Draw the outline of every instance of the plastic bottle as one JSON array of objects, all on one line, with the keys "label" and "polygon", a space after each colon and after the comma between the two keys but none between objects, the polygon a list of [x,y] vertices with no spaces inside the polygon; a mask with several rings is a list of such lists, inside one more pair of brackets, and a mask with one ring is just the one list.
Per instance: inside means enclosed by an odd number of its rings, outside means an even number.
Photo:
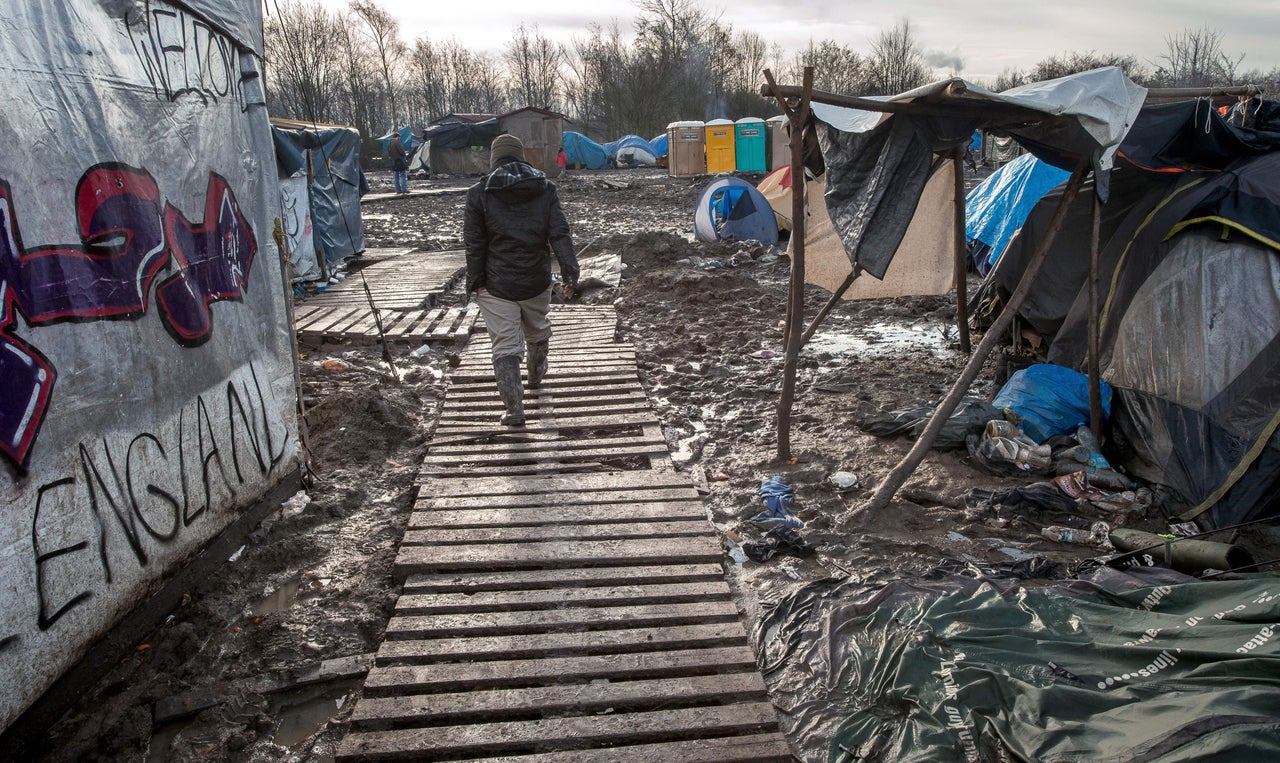
[{"label": "plastic bottle", "polygon": [[1094,536],[1092,532],[1080,529],[1057,526],[1048,526],[1043,528],[1041,532],[1043,536],[1055,542],[1086,545],[1094,541]]}]

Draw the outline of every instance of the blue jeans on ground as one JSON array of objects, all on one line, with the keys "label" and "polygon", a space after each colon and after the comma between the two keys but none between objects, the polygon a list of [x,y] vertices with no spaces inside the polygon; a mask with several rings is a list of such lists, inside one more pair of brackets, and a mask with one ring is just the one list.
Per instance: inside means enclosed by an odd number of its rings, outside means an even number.
[{"label": "blue jeans on ground", "polygon": [[407,176],[407,171],[401,170],[393,170],[393,181],[396,193],[408,193]]}]

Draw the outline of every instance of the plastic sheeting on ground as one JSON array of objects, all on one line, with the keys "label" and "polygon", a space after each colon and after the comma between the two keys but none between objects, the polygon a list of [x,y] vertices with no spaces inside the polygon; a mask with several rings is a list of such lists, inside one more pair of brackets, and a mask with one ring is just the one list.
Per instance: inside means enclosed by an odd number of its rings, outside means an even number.
[{"label": "plastic sheeting on ground", "polygon": [[829,580],[813,583],[781,601],[759,621],[755,636],[774,701],[802,760],[953,761],[1140,761],[1144,763],[1280,759],[1280,626],[1276,625],[1276,577],[1263,575],[1231,580],[1202,581],[1167,570],[1143,568],[1124,573],[1101,567],[1082,580],[1022,586],[1013,578],[958,565],[930,579],[872,583]]},{"label": "plastic sheeting on ground", "polygon": [[[961,400],[940,431],[932,446],[936,449],[947,449],[965,447],[967,436],[981,434],[988,421],[1003,418],[1001,409],[983,400],[967,397]],[[859,429],[871,435],[885,437],[899,435],[907,435],[913,438],[918,437],[926,427],[937,405],[928,403],[922,403],[911,407],[892,411],[876,416],[868,416],[855,422]]]}]

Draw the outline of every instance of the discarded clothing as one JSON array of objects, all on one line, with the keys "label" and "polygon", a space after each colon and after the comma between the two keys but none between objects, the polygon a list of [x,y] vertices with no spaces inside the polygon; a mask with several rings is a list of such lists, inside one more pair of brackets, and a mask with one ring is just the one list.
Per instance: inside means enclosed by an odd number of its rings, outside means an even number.
[{"label": "discarded clothing", "polygon": [[780,528],[800,528],[804,523],[789,510],[794,497],[794,490],[783,477],[775,476],[764,480],[758,494],[764,499],[766,510],[757,514],[748,521],[765,529]]},{"label": "discarded clothing", "polygon": [[804,557],[814,555],[816,548],[803,539],[795,529],[785,526],[777,526],[767,532],[759,541],[742,543],[742,550],[752,561],[759,562],[767,561],[777,555]]},{"label": "discarded clothing", "polygon": [[[965,397],[960,402],[940,431],[932,447],[941,450],[964,447],[967,435],[978,435],[989,421],[1003,418],[1002,410],[987,402],[976,398]],[[859,429],[871,435],[884,437],[907,434],[916,439],[924,430],[936,409],[937,404],[924,404],[920,405],[864,418],[854,422]]]}]

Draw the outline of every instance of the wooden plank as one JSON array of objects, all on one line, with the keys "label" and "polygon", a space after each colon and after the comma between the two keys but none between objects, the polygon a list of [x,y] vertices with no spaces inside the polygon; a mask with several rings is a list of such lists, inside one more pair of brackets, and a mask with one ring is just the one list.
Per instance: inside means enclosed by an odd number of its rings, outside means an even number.
[{"label": "wooden plank", "polygon": [[386,696],[392,693],[452,692],[461,690],[554,683],[587,682],[598,679],[615,681],[698,675],[712,675],[757,668],[753,651],[745,646],[725,646],[703,649],[562,657],[551,659],[509,660],[406,666],[375,667],[369,671],[365,685],[367,696]]},{"label": "wooden plank", "polygon": [[[527,431],[540,432],[557,429],[595,429],[635,427],[656,423],[656,418],[650,411],[640,413],[622,413],[599,416],[574,416],[570,419],[545,424],[537,419],[527,420],[523,429]],[[467,423],[442,424],[436,431],[440,436],[449,436],[465,434],[499,434],[510,431],[510,427],[504,427],[494,423],[475,422]]]},{"label": "wooden plank", "polygon": [[747,645],[746,634],[740,622],[685,625],[665,625],[660,627],[599,630],[580,632],[525,633],[514,635],[426,639],[384,640],[377,654],[377,664],[383,666],[490,660],[512,660],[542,658],[561,658],[574,655],[591,655],[707,648]]},{"label": "wooden plank", "polygon": [[[541,390],[526,390],[525,397],[526,408],[541,406],[553,406],[557,408],[577,408],[597,405],[603,403],[619,403],[648,404],[648,400],[637,384],[635,387],[625,387],[600,389],[587,394],[574,390],[567,390],[558,393],[548,389],[544,395]],[[447,399],[441,411],[453,415],[472,411],[501,409],[502,403],[495,392],[489,395],[477,395],[455,400]]]},{"label": "wooden plank", "polygon": [[713,600],[704,602],[668,604],[638,604],[630,606],[594,607],[568,607],[559,609],[504,612],[469,612],[458,614],[438,614],[426,616],[397,615],[388,622],[385,639],[427,639],[471,636],[528,634],[557,630],[594,630],[629,627],[650,627],[736,621],[739,613],[731,601]]},{"label": "wooden plank", "polygon": [[488,478],[463,484],[451,483],[432,486],[435,495],[455,497],[470,496],[515,495],[549,493],[562,494],[568,492],[572,493],[625,489],[643,490],[653,488],[686,487],[692,490],[692,482],[684,475],[637,473],[620,473],[607,475],[572,477],[520,478],[516,479]]},{"label": "wooden plank", "polygon": [[782,734],[772,733],[726,737],[704,738],[649,744],[605,747],[598,749],[579,749],[510,757],[470,758],[475,763],[616,763],[621,760],[632,761],[678,761],[682,763],[793,763],[796,759]]},{"label": "wooden plank", "polygon": [[703,521],[703,528],[707,531],[705,508],[699,503],[688,501],[666,501],[646,504],[622,503],[565,506],[549,511],[544,507],[455,510],[439,509],[428,511],[415,511],[410,516],[407,529],[420,529],[446,527],[459,528],[497,528],[507,526],[554,525],[577,525],[631,522],[641,524],[657,521],[680,519]]},{"label": "wooden plank", "polygon": [[562,588],[533,591],[516,591],[408,594],[399,597],[395,610],[396,616],[463,613],[496,610],[506,612],[576,606],[622,606],[708,601],[728,597],[729,589],[724,581],[576,588]]},{"label": "wooden plank", "polygon": [[690,563],[719,561],[724,555],[719,543],[706,536],[698,537],[677,537],[652,540],[624,539],[534,543],[513,543],[482,547],[468,546],[403,546],[394,564],[399,577],[416,572],[485,569],[515,569],[533,567],[562,567],[654,563]]},{"label": "wooden plank", "polygon": [[[605,398],[591,403],[575,406],[564,406],[548,402],[544,405],[526,403],[526,411],[552,413],[562,420],[571,420],[582,416],[592,417],[613,416],[631,414],[644,414],[651,420],[656,421],[647,402],[635,400],[613,400]],[[463,425],[491,418],[493,412],[488,410],[452,410],[444,409],[441,415],[442,425]]]},{"label": "wooden plank", "polygon": [[597,713],[606,709],[613,711],[680,707],[695,704],[723,704],[737,702],[762,701],[765,697],[765,687],[759,673],[753,672],[723,675],[643,680],[614,683],[490,690],[474,692],[421,695],[362,700],[354,711],[350,722],[357,731],[394,725],[430,726],[447,723],[495,721],[509,719],[512,715],[541,716],[570,713]]},{"label": "wooden plank", "polygon": [[[568,491],[551,499],[539,493],[508,495],[495,495],[489,499],[479,496],[444,497],[420,493],[414,508],[418,510],[449,509],[510,508],[542,507],[553,506],[558,511],[561,506],[594,505],[627,502],[648,503],[696,500],[697,493],[693,486],[677,488],[655,488],[641,491],[637,489],[625,489],[613,491],[598,490],[579,493]],[[431,480],[423,480],[421,484],[429,490],[436,486]],[[590,477],[599,475],[571,475],[575,477]],[[620,473],[645,473],[641,472],[616,472]]]},{"label": "wooden plank", "polygon": [[558,747],[580,747],[587,743],[596,746],[666,741],[686,735],[701,736],[756,733],[776,728],[777,719],[773,706],[765,702],[738,705],[524,721],[355,733],[344,737],[336,759],[375,757],[397,760],[419,760],[425,757],[461,756],[481,752],[520,752]]},{"label": "wooden plank", "polygon": [[421,574],[411,576],[405,581],[403,591],[407,593],[419,593],[461,591],[527,590],[568,585],[584,586],[687,581],[712,579],[723,580],[724,572],[720,564],[702,564],[698,565],[649,565],[630,567],[589,568],[554,570],[531,570],[496,572],[476,572],[460,574]]},{"label": "wooden plank", "polygon": [[461,544],[535,543],[542,541],[560,541],[707,536],[709,528],[705,519],[680,521],[660,521],[639,523],[595,524],[579,526],[565,525],[471,528],[458,528],[448,527],[406,530],[402,541],[402,546],[423,545],[439,546]]},{"label": "wooden plank", "polygon": [[[552,439],[494,444],[465,444],[432,447],[428,452],[427,463],[433,463],[434,454],[439,453],[448,458],[461,458],[466,456],[488,454],[496,447],[501,447],[504,453],[516,454],[522,453],[554,452],[562,448],[582,442],[557,437]],[[602,448],[657,445],[665,445],[665,440],[661,437],[648,437],[629,435],[604,436],[592,438],[589,442]]]}]

